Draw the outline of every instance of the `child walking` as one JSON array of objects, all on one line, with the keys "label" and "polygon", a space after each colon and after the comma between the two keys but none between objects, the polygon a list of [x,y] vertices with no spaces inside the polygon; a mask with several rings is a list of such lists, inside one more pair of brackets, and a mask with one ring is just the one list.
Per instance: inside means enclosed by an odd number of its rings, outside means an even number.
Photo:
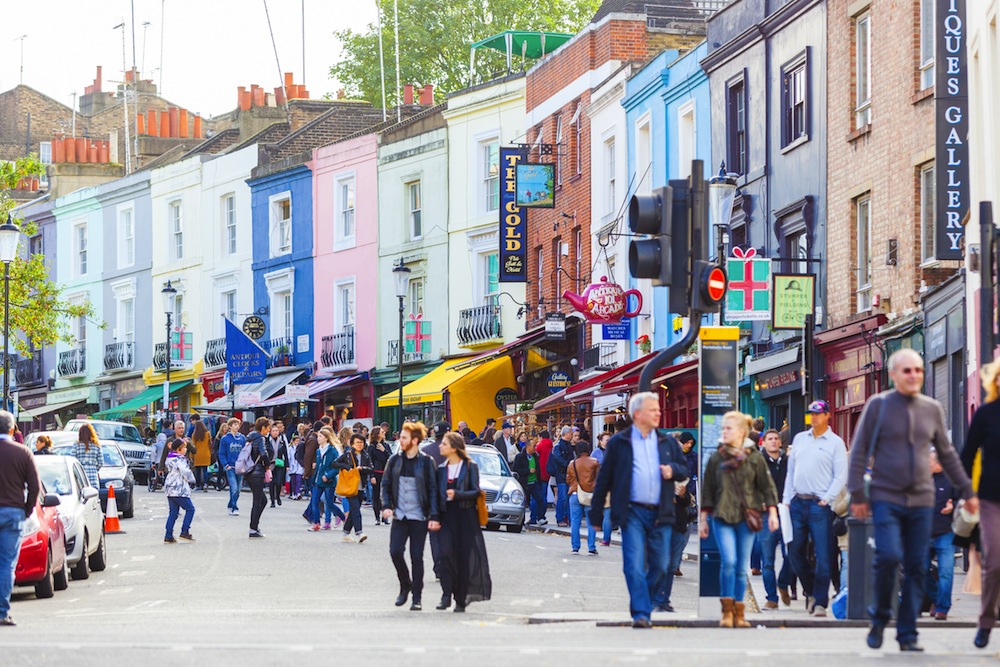
[{"label": "child walking", "polygon": [[176,543],[173,533],[175,523],[181,509],[185,512],[179,537],[185,540],[194,541],[190,528],[195,511],[191,498],[191,484],[195,482],[195,476],[191,470],[187,456],[187,445],[184,439],[176,438],[170,444],[170,450],[165,460],[166,476],[164,489],[168,498],[169,511],[165,529],[164,543]]}]

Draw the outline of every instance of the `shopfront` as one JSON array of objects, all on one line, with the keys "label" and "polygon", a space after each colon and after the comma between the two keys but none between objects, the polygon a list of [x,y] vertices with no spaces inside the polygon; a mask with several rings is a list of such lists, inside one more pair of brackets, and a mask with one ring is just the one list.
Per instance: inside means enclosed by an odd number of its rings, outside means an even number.
[{"label": "shopfront", "polygon": [[[763,417],[766,428],[774,428],[780,431],[787,426],[789,436],[804,428],[806,398],[803,393],[801,346],[795,345],[758,357],[749,357],[745,363],[744,374],[762,409],[758,415]],[[791,439],[786,436],[783,441]]]},{"label": "shopfront", "polygon": [[[964,293],[964,275],[958,274],[935,288],[923,298],[923,307],[925,327],[924,348],[925,376],[924,393],[938,400],[944,408],[946,424],[954,445],[959,449],[963,446],[968,424],[966,409],[968,392],[965,354],[966,336]],[[978,385],[970,389],[978,393]]]}]

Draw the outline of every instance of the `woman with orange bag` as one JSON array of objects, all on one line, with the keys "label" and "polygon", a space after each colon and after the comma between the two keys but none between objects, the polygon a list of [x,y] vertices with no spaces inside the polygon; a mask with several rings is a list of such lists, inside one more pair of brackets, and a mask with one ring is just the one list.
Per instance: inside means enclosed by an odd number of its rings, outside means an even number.
[{"label": "woman with orange bag", "polygon": [[[350,446],[344,454],[334,463],[334,467],[340,469],[336,489],[336,493],[348,500],[349,512],[343,528],[345,542],[364,542],[368,537],[363,534],[361,510],[361,497],[362,491],[361,480],[368,479],[372,473],[372,463],[367,451],[364,437],[359,434],[352,434],[350,438]],[[351,535],[352,528],[355,534]]]}]

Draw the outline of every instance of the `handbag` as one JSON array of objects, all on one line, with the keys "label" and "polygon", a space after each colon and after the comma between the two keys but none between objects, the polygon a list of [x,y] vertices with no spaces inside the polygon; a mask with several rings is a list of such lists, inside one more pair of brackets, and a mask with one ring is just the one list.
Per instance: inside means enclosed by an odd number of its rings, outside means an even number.
[{"label": "handbag", "polygon": [[272,482],[273,478],[273,474],[271,470],[272,469],[266,469],[264,473],[264,483],[268,484]]},{"label": "handbag", "polygon": [[343,470],[339,473],[335,491],[336,495],[349,498],[357,495],[360,487],[360,471],[356,465],[353,453],[349,456],[352,464],[350,469]]},{"label": "handbag", "polygon": [[479,524],[482,528],[487,525],[489,516],[485,498],[485,491],[480,490],[477,497],[476,505]]},{"label": "handbag", "polygon": [[[759,532],[763,529],[763,522],[762,513],[760,509],[748,507],[745,501],[745,496],[742,490],[740,490],[741,507],[743,510],[744,520],[748,528],[754,533]],[[739,482],[734,469],[730,468],[734,483],[739,489]]]},{"label": "handbag", "polygon": [[579,504],[583,506],[590,507],[592,502],[593,492],[588,492],[583,490],[579,477],[575,458],[573,462],[574,473],[577,477],[577,484],[578,488],[577,495]]},{"label": "handbag", "polygon": [[964,501],[954,512],[952,527],[952,531],[956,536],[964,538],[969,538],[980,520],[980,516],[978,512],[974,514],[968,512],[965,508]]}]

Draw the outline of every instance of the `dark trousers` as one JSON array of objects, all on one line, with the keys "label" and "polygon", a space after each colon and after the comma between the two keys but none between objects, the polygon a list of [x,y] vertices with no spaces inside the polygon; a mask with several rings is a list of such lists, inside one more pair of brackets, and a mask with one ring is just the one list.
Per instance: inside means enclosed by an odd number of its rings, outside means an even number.
[{"label": "dark trousers", "polygon": [[207,466],[195,466],[194,471],[196,488],[200,489],[204,488],[207,482]]},{"label": "dark trousers", "polygon": [[349,512],[343,528],[344,534],[349,534],[353,528],[356,534],[363,533],[361,510],[361,495],[359,491],[359,495],[344,499],[348,502]]},{"label": "dark trousers", "polygon": [[381,492],[381,482],[383,473],[379,472],[374,472],[372,476],[375,480],[372,486],[372,505],[375,517],[377,522],[381,520],[382,509]]},{"label": "dark trousers", "polygon": [[259,530],[259,520],[267,504],[267,498],[265,492],[265,485],[263,475],[254,473],[248,476],[249,483],[253,498],[253,503],[250,521],[250,530],[255,531]]},{"label": "dark trousers", "polygon": [[[392,561],[395,566],[401,589],[412,589],[413,601],[417,602],[421,601],[424,572],[423,556],[428,530],[428,521],[406,520],[393,519],[391,524],[389,550]],[[412,579],[406,563],[404,554],[407,541],[409,541],[409,548],[412,571]]]},{"label": "dark trousers", "polygon": [[527,485],[526,501],[530,508],[530,522],[535,523],[545,518],[547,507],[547,485],[542,481]]},{"label": "dark trousers", "polygon": [[[794,537],[788,548],[788,556],[806,594],[815,598],[816,606],[829,607],[829,591],[831,575],[831,544],[834,540],[832,525],[834,515],[830,507],[818,505],[818,501],[794,497],[791,502],[790,509]],[[816,562],[815,572],[810,566],[807,560],[807,545],[810,537],[812,538]]]},{"label": "dark trousers", "polygon": [[273,475],[272,480],[269,485],[270,502],[273,504],[278,500],[280,500],[280,496],[285,483],[285,476],[286,470],[282,467],[275,467],[272,473]]},{"label": "dark trousers", "polygon": [[901,563],[904,574],[896,624],[898,642],[916,641],[917,635],[916,621],[919,608],[923,600],[926,571],[926,554],[931,537],[933,507],[909,507],[881,501],[871,502],[874,525],[875,557],[874,568],[876,604],[868,610],[873,623],[884,625],[890,621],[893,592]]},{"label": "dark trousers", "polygon": [[440,534],[440,576],[442,588],[445,595],[453,596],[456,604],[464,607],[467,603],[470,575],[470,554],[473,548],[475,534],[481,530],[476,508],[460,508],[455,501],[447,503],[449,506],[443,518]]},{"label": "dark trousers", "polygon": [[450,597],[451,591],[444,589],[444,581],[441,575],[440,561],[441,559],[440,536],[440,531],[430,532],[429,539],[433,564],[433,570],[436,579],[440,580],[442,584],[442,593]]}]

